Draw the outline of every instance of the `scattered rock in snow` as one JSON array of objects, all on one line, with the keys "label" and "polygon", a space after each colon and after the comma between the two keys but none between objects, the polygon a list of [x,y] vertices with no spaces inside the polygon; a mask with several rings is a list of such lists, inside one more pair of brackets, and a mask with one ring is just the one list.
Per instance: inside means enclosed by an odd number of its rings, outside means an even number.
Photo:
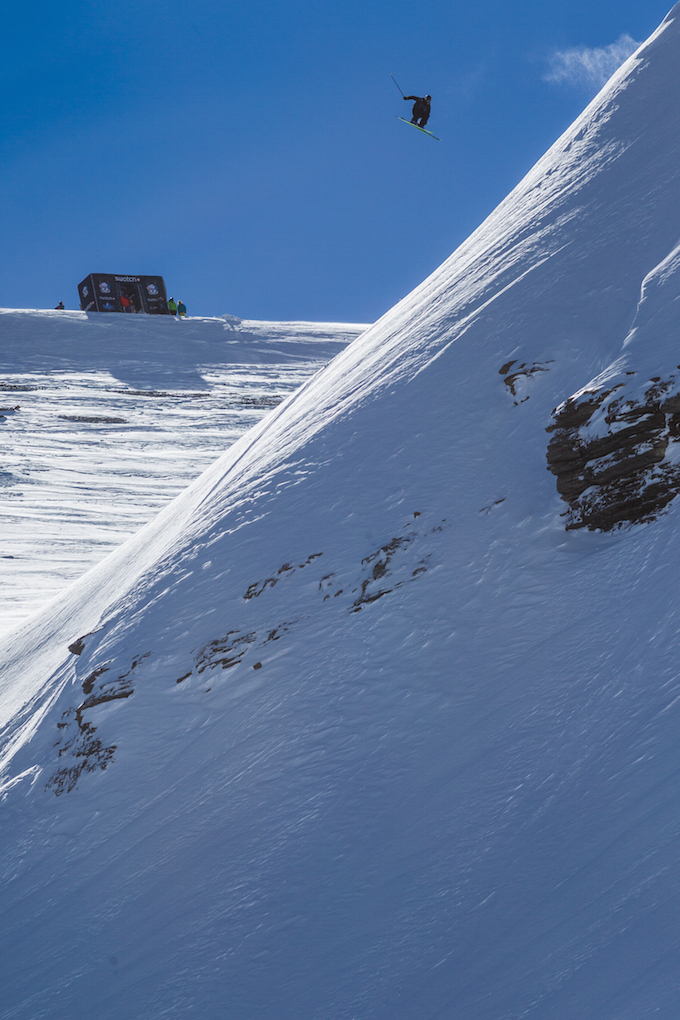
[{"label": "scattered rock in snow", "polygon": [[497,506],[505,502],[505,496],[496,500],[487,506],[482,508],[479,512],[481,514],[487,515]]},{"label": "scattered rock in snow", "polygon": [[[505,377],[504,382],[507,387],[514,398],[520,397],[519,387],[518,385],[521,381],[529,379],[537,373],[550,371],[547,366],[552,363],[552,360],[542,363],[537,362],[532,365],[526,363],[518,364],[516,360],[510,360],[503,365],[499,370],[499,374]],[[528,395],[521,399],[514,399],[515,405],[522,403],[529,399]]]},{"label": "scattered rock in snow", "polygon": [[281,578],[280,575],[291,576],[298,569],[302,569],[324,554],[316,553],[310,555],[304,562],[297,565],[297,568],[287,562],[278,570],[276,576],[266,578],[264,581],[259,581],[250,585],[243,597],[244,601],[259,597],[266,588],[275,586]]},{"label": "scattered rock in snow", "polygon": [[[58,748],[58,757],[64,761],[47,782],[45,787],[59,796],[74,789],[82,773],[106,769],[114,760],[117,744],[105,746],[96,734],[96,727],[85,715],[89,709],[114,701],[127,700],[134,692],[130,675],[152,652],[133,657],[130,668],[113,679],[109,678],[99,683],[99,678],[112,669],[110,662],[101,663],[80,682],[85,699],[79,705],[69,707],[63,712],[58,726],[60,738],[54,746]],[[413,581],[429,568],[432,553],[419,548],[417,543],[427,537],[443,531],[446,525],[445,519],[438,524],[423,531],[414,530],[412,521],[405,525],[403,534],[389,540],[361,561],[361,579],[349,598],[356,596],[349,606],[349,612],[355,612]],[[300,617],[258,630],[233,629],[203,646],[196,655],[195,666],[174,681],[178,685],[195,674],[230,669],[240,664],[251,648],[262,648],[284,637],[299,621]],[[299,563],[286,561],[275,574],[249,586],[243,598],[246,603],[315,562],[324,554],[318,551]],[[333,571],[320,577],[317,588],[324,602],[344,594],[344,587],[336,588],[336,575]],[[86,635],[69,645],[69,651],[78,656],[84,652]],[[409,547],[420,549],[409,556],[401,555]],[[259,660],[252,664],[257,671],[263,666]],[[417,510],[413,515],[414,520],[422,516]]]},{"label": "scattered rock in snow", "polygon": [[[96,728],[93,724],[83,719],[82,712],[83,705],[80,709],[70,709],[65,712],[58,726],[71,728],[73,721],[77,726],[77,731],[69,734],[69,738],[59,750],[59,756],[69,751],[74,763],[58,769],[47,782],[45,788],[54,792],[56,797],[74,789],[83,771],[104,770],[113,759],[117,745],[106,747],[94,735]],[[131,692],[119,697],[128,697]]]},{"label": "scattered rock in snow", "polygon": [[94,684],[98,676],[107,671],[108,667],[103,665],[94,670],[86,679],[82,684],[83,692],[87,695],[91,694],[94,687]]},{"label": "scattered rock in snow", "polygon": [[[98,678],[110,670],[107,664],[99,665],[82,683],[82,689],[86,697],[77,707],[70,707],[63,712],[57,727],[60,732],[60,738],[54,746],[58,748],[58,758],[68,762],[56,770],[47,782],[45,788],[54,792],[57,797],[74,789],[82,773],[106,769],[113,760],[117,745],[104,746],[100,739],[95,736],[97,727],[84,717],[84,713],[98,706],[116,701],[127,700],[134,692],[129,676],[140,663],[152,653],[148,652],[133,660],[131,668],[114,679],[105,680],[95,689]],[[80,643],[79,655],[85,646],[82,638],[69,649]]]},{"label": "scattered rock in snow", "polygon": [[[395,577],[395,567],[392,562],[397,552],[422,537],[421,533],[411,530],[407,534],[395,537],[361,561],[366,575],[362,579],[360,589],[354,589],[352,594],[360,593],[349,608],[349,612],[359,612],[364,605],[374,602],[415,579],[428,570],[431,553],[421,557],[414,565],[413,561],[399,564],[398,572]],[[443,531],[445,518],[440,524],[423,533],[428,535]],[[331,596],[325,595],[325,599]]]},{"label": "scattered rock in snow", "polygon": [[223,669],[227,669],[240,663],[249,645],[256,641],[257,636],[255,632],[243,634],[237,630],[231,630],[223,637],[209,642],[200,652],[197,661],[197,671],[200,675],[208,668],[213,669],[218,666]]}]

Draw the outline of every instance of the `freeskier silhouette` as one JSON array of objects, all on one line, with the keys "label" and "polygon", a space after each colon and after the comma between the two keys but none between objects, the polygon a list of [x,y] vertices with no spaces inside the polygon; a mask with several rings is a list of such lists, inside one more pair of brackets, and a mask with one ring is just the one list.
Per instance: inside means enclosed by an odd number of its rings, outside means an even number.
[{"label": "freeskier silhouette", "polygon": [[406,96],[390,72],[391,77],[402,96],[405,101],[414,101],[412,112],[412,119],[409,121],[404,118],[397,115],[400,120],[415,127],[435,140],[441,140],[430,131],[425,128],[430,116],[431,104],[431,95],[426,95],[425,97],[413,96]]},{"label": "freeskier silhouette", "polygon": [[429,119],[431,106],[431,96],[428,95],[424,97],[412,96],[404,96],[404,101],[415,100],[412,112],[412,117],[411,122],[417,126],[424,128]]}]

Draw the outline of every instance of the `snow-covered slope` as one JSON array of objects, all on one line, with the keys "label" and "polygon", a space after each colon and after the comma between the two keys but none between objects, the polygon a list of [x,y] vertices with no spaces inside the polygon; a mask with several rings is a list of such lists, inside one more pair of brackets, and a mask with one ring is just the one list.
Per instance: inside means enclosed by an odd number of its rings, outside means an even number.
[{"label": "snow-covered slope", "polygon": [[367,328],[352,324],[244,322],[235,317],[178,319],[28,310],[0,310],[0,426],[3,455],[0,470],[0,632],[11,628],[47,602],[141,527],[250,427]]},{"label": "snow-covered slope", "polygon": [[[674,484],[677,260],[680,220],[680,4],[503,204],[435,274],[250,431],[145,528],[4,642],[5,784],[2,917],[3,1017],[186,1017],[288,1020],[417,1018],[615,1020],[678,1016],[678,905],[680,677],[677,654],[680,505],[658,494]],[[590,530],[580,503],[591,492],[606,530]]]}]

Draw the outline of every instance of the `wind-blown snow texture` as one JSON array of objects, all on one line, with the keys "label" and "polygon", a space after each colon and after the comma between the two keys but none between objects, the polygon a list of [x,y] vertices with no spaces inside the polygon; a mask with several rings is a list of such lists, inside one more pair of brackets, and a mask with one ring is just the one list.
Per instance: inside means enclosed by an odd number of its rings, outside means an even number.
[{"label": "wind-blown snow texture", "polygon": [[3,643],[6,798],[2,806],[3,885],[0,945],[4,1018],[221,1018],[422,1020],[426,1018],[635,1020],[678,1016],[677,954],[680,946],[679,823],[678,500],[650,522],[609,532],[569,531],[545,454],[554,409],[595,380],[629,370],[633,386],[669,375],[677,366],[678,242],[680,235],[680,5],[501,206],[436,273],[248,433],[143,530]]},{"label": "wind-blown snow texture", "polygon": [[243,322],[234,316],[177,318],[73,312],[0,309],[0,431],[3,451],[0,474],[0,631],[9,629],[42,606],[151,519],[242,434],[360,334],[366,326],[347,324]]}]

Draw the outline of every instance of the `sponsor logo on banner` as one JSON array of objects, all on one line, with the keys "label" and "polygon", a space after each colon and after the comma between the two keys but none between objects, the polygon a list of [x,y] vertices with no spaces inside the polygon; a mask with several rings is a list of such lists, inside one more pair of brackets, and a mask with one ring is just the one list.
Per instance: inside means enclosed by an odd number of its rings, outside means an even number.
[{"label": "sponsor logo on banner", "polygon": [[165,283],[161,276],[116,275],[107,273],[91,274],[78,284],[80,307],[109,312],[133,311],[154,314],[168,314],[165,292]]}]

